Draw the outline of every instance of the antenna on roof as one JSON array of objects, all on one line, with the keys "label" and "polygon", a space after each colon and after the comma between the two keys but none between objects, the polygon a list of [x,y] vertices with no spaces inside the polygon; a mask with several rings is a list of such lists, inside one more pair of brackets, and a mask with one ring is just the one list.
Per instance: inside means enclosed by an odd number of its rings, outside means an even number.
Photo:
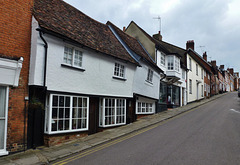
[{"label": "antenna on roof", "polygon": [[159,16],[157,17],[153,17],[153,19],[158,19],[159,23],[159,30],[161,33],[161,17]]},{"label": "antenna on roof", "polygon": [[202,49],[206,46],[199,46],[199,48],[200,48],[202,53],[204,53],[204,49]]}]

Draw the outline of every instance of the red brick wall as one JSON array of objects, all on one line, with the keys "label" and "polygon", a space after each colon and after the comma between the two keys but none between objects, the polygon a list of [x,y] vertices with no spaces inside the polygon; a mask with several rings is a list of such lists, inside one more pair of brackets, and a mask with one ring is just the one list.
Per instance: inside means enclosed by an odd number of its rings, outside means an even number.
[{"label": "red brick wall", "polygon": [[9,92],[9,98],[8,121],[7,150],[13,152],[18,151],[23,149],[24,119],[24,97],[28,95],[28,86],[29,64],[30,52],[31,30],[31,9],[33,5],[33,0],[1,0],[0,3],[0,54],[10,57],[23,57],[24,59],[19,81],[19,86],[15,88],[10,87]]},{"label": "red brick wall", "polygon": [[83,137],[87,136],[88,134],[87,132],[83,132],[79,133],[80,132],[76,133],[63,134],[51,135],[45,135],[44,138],[44,142],[45,146],[49,147],[52,146],[58,145],[64,143],[76,140]]}]

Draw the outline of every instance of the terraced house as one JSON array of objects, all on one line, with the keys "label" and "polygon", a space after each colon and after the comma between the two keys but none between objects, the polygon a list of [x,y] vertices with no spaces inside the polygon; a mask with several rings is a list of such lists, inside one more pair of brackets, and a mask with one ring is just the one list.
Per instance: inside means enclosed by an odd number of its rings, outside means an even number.
[{"label": "terraced house", "polygon": [[30,74],[29,80],[30,90],[30,100],[37,100],[40,104],[44,105],[45,112],[45,116],[44,120],[37,117],[33,117],[32,121],[41,120],[37,123],[44,121],[44,133],[40,135],[31,137],[33,146],[42,145],[44,140],[44,144],[50,146],[77,138],[103,130],[104,128],[118,126],[132,122],[137,118],[136,114],[140,115],[153,114],[156,110],[156,102],[158,99],[158,95],[161,71],[147,53],[135,39],[122,33],[116,26],[111,23],[103,24],[89,17],[80,11],[66,3],[60,0],[41,0],[35,2],[34,6],[32,22],[32,36]]}]

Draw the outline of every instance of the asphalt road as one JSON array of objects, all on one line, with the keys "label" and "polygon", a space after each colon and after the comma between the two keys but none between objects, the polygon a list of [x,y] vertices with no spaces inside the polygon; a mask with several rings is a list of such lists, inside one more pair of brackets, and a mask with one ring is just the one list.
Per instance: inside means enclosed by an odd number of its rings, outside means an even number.
[{"label": "asphalt road", "polygon": [[74,160],[69,157],[68,164],[85,165],[169,165],[240,165],[240,98],[237,97],[237,93],[235,91],[234,93],[230,93],[218,99],[193,110],[171,119],[164,123],[143,133],[124,139],[113,145],[107,145],[92,153],[90,152]]}]

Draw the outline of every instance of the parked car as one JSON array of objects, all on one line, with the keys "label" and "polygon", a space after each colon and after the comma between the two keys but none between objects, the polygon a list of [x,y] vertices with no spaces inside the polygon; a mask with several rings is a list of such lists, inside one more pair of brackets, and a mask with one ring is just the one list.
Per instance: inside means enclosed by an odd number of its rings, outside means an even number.
[{"label": "parked car", "polygon": [[240,97],[240,89],[238,89],[238,97]]}]

